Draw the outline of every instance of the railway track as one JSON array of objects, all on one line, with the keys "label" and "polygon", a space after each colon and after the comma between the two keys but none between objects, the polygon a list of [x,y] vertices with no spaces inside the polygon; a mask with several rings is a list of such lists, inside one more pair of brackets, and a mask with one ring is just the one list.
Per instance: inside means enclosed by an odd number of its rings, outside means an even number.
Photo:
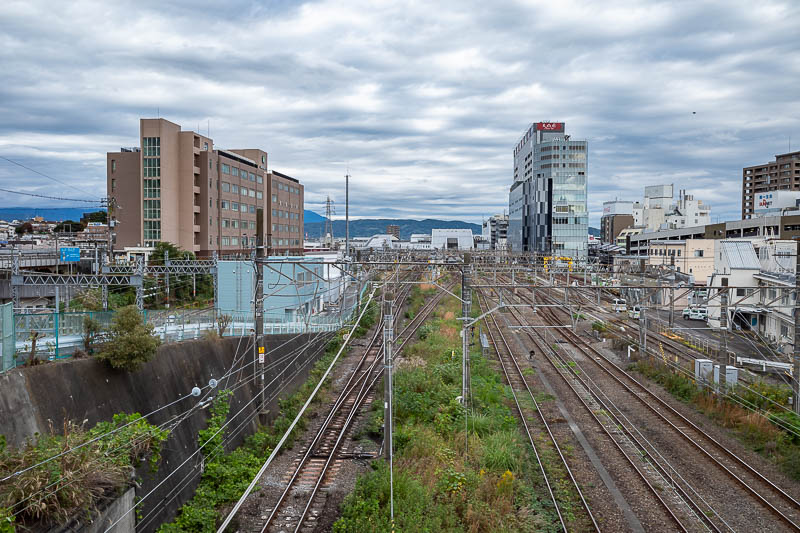
[{"label": "railway track", "polygon": [[[547,433],[546,439],[550,442],[566,472],[574,488],[593,530],[600,532],[599,526],[592,511],[581,490],[563,453],[528,384],[525,376],[509,344],[496,320],[494,314],[489,314],[485,320],[490,340],[496,351],[503,373],[510,388],[517,412],[525,430],[526,435],[533,451],[550,498],[553,504],[563,531],[568,531],[562,507],[557,498],[548,472],[536,443],[537,440],[545,440],[538,430],[533,427],[533,420],[539,418],[541,433]],[[483,312],[489,309],[484,295],[480,294],[479,303]],[[527,405],[527,401],[521,401],[520,396],[530,400],[532,407]]]},{"label": "railway track", "polygon": [[[624,390],[651,413],[654,422],[668,428],[683,442],[687,444],[695,451],[696,455],[722,472],[757,504],[770,512],[784,528],[799,531],[800,503],[785,491],[694,423],[687,418],[571,330],[559,328],[558,333],[583,354],[588,360],[617,386]],[[538,314],[547,324],[556,325],[564,322],[564,318],[556,316],[564,310],[545,309]],[[713,527],[717,529],[730,529],[728,525],[722,521]]]},{"label": "railway track", "polygon": [[[352,425],[364,405],[369,405],[374,398],[374,387],[383,374],[383,317],[380,321],[363,354],[324,419],[322,419],[312,437],[300,451],[291,471],[284,478],[285,488],[271,508],[266,510],[266,519],[259,529],[260,533],[315,530],[317,522],[325,507],[327,497],[326,492],[335,478],[339,461],[355,454],[343,452]],[[395,358],[430,314],[444,293],[440,292],[424,305],[413,319],[400,332],[397,338],[403,338],[403,342],[396,347]],[[411,286],[406,286],[398,295],[397,301],[403,303]],[[395,325],[399,320],[399,311],[395,319]]]}]

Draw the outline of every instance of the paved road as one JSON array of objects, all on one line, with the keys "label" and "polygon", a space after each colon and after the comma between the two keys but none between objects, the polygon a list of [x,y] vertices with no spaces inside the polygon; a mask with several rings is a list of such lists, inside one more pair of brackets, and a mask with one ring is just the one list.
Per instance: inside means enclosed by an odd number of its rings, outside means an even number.
[{"label": "paved road", "polygon": [[[674,327],[677,333],[683,332],[707,340],[716,347],[723,347],[727,341],[728,350],[739,356],[761,359],[775,360],[777,356],[762,343],[750,334],[728,331],[726,340],[723,332],[709,329],[705,321],[683,319],[680,310],[675,310]],[[663,323],[668,324],[669,311],[650,311],[649,317],[653,318],[654,313]]]}]

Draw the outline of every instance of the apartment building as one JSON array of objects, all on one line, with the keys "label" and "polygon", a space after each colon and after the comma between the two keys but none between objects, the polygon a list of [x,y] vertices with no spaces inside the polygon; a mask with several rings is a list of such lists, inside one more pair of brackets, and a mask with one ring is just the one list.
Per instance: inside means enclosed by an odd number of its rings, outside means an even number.
[{"label": "apartment building", "polygon": [[775,155],[775,161],[743,168],[742,180],[742,219],[749,219],[755,217],[757,208],[756,194],[782,190],[800,191],[800,151]]},{"label": "apartment building", "polygon": [[247,253],[255,247],[257,240],[256,222],[259,209],[264,209],[264,233],[261,237],[272,254],[302,254],[303,202],[303,186],[294,178],[268,170],[268,152],[258,149],[216,149],[212,139],[196,132],[182,130],[180,125],[160,119],[140,119],[139,146],[107,154],[107,193],[116,202],[111,215],[116,224],[114,249],[121,250],[127,247],[149,247],[160,241],[168,242],[200,256],[208,256],[215,252],[224,255]]}]

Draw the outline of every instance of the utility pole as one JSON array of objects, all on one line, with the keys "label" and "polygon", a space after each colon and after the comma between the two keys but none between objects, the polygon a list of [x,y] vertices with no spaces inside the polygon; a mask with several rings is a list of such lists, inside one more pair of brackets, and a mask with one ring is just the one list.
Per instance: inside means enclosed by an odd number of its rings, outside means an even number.
[{"label": "utility pole", "polygon": [[[262,413],[265,406],[264,377],[265,353],[265,349],[263,341],[263,297],[264,299],[262,262],[265,252],[263,239],[264,233],[264,212],[263,208],[258,208],[256,214],[256,258],[255,262],[256,278],[256,286],[254,302],[254,372],[258,371],[261,375],[261,398],[260,402]],[[256,357],[258,361],[258,366],[256,366]]]},{"label": "utility pole", "polygon": [[390,517],[394,525],[393,498],[393,446],[392,437],[393,433],[392,404],[393,340],[393,297],[393,293],[386,291],[384,295],[384,306],[383,310],[384,316],[384,384],[385,388],[384,397],[384,457],[389,461],[390,475]]},{"label": "utility pole", "polygon": [[[170,305],[170,277],[168,272],[165,273],[166,295],[166,308],[169,309]],[[164,265],[167,266],[169,265],[169,256],[168,251],[164,251]]]},{"label": "utility pole", "polygon": [[670,286],[670,305],[669,324],[669,328],[671,332],[674,328],[674,286]]},{"label": "utility pole", "polygon": [[[794,336],[793,369],[792,382],[793,388],[793,406],[796,413],[800,414],[800,380],[800,296],[796,296],[795,300],[794,321]],[[800,295],[798,289],[800,286],[800,240],[797,241],[796,256],[795,289],[795,295]]]},{"label": "utility pole", "polygon": [[470,313],[471,303],[470,276],[469,255],[465,253],[464,262],[462,269],[462,286],[461,290],[462,308],[462,313],[464,324],[462,331],[462,402],[466,409],[469,390],[469,333],[467,325]]}]

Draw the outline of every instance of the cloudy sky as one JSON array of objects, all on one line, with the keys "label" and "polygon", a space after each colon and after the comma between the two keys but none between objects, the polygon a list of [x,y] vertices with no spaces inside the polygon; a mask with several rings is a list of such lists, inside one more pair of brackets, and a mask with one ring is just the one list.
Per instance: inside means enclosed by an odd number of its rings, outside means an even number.
[{"label": "cloudy sky", "polygon": [[[337,214],[344,215],[344,173],[351,171],[351,214],[360,217],[430,217],[476,221],[506,208],[512,173],[512,148],[532,121],[566,121],[568,134],[589,140],[589,221],[597,226],[604,200],[640,198],[645,184],[673,183],[712,205],[712,218],[738,218],[742,166],[761,163],[800,144],[800,1],[597,2],[593,1],[474,2],[226,1],[199,0],[115,2],[8,0],[0,3],[0,155],[58,180],[62,184],[0,159],[0,188],[73,198],[94,198],[105,195],[105,153],[138,143],[138,118],[160,115],[189,129],[208,129],[218,147],[261,147],[270,153],[270,167],[299,178],[306,185],[306,207],[321,212],[327,194],[337,203]],[[0,192],[0,205],[72,206],[75,202],[43,200]]]}]

